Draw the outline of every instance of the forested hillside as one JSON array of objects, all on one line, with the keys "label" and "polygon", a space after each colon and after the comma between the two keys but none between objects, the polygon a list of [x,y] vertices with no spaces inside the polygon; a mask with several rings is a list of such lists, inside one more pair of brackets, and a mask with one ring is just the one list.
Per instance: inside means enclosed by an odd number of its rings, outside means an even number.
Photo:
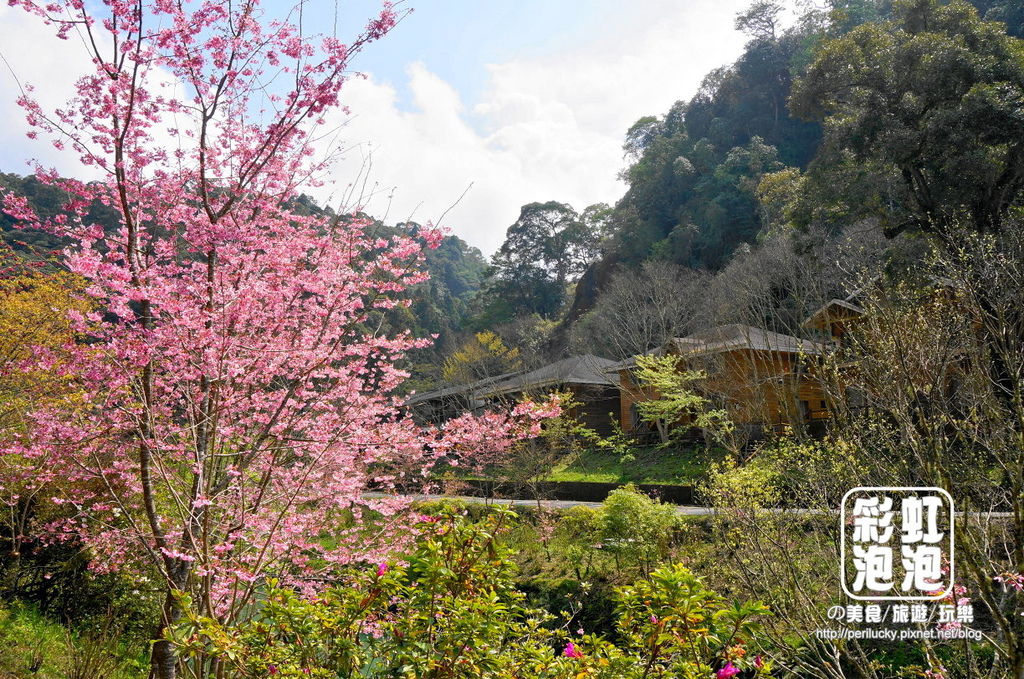
[{"label": "forested hillside", "polygon": [[[623,145],[625,193],[614,205],[596,204],[579,210],[550,196],[524,206],[490,261],[454,235],[426,255],[432,280],[412,290],[412,306],[387,312],[389,326],[439,336],[433,348],[414,352],[411,369],[419,387],[443,381],[442,364],[461,348],[475,347],[474,333],[494,331],[506,346],[521,349],[526,364],[538,364],[576,352],[619,358],[648,349],[671,336],[714,324],[744,322],[792,332],[806,312],[880,267],[913,264],[919,248],[913,234],[932,229],[936,220],[966,212],[983,231],[1016,199],[1021,180],[1015,95],[998,85],[1020,82],[1024,7],[1012,0],[938,1],[832,0],[826,9],[811,9],[793,23],[775,0],[756,0],[735,22],[749,40],[739,60],[708,73],[696,94],[661,114],[642,117],[626,131]],[[60,212],[63,201],[54,188],[33,178],[0,174],[1,185],[26,196],[43,217]],[[45,257],[61,245],[47,233],[14,229],[11,217],[0,216],[4,240],[29,257]],[[109,228],[117,220],[114,211],[96,204],[88,216]],[[415,233],[417,224],[376,225],[381,234]],[[299,211],[334,214],[303,195]],[[1003,162],[978,148],[1001,148],[1012,145]]]},{"label": "forested hillside", "polygon": [[[487,264],[480,251],[456,236],[445,236],[437,248],[425,250],[426,267],[430,273],[430,280],[415,287],[405,294],[413,301],[410,307],[397,307],[386,314],[387,329],[407,329],[422,337],[437,335],[433,348],[414,352],[416,365],[427,374],[432,374],[431,365],[440,363],[445,355],[453,351],[472,302],[479,290]],[[58,261],[62,242],[52,235],[36,229],[21,228],[10,214],[0,212],[0,230],[4,243],[25,258],[36,260]],[[67,198],[53,186],[39,181],[36,177],[0,173],[0,188],[27,197],[32,208],[41,216],[48,218],[61,213]],[[88,219],[102,225],[108,233],[119,224],[117,212],[96,202],[89,208]],[[335,216],[333,209],[319,206],[310,196],[300,195],[289,207],[299,214]],[[390,226],[375,222],[375,235],[381,237],[416,233],[420,226],[412,222]]]},{"label": "forested hillside", "polygon": [[[920,62],[930,56],[919,43],[873,74],[893,81],[894,95],[929,93],[936,102],[964,96],[962,68],[975,66],[967,60],[991,56],[1009,69],[1013,56],[1000,53],[995,36],[1004,28],[1013,36],[1024,30],[1024,12],[1018,2],[974,2],[984,18],[1008,23],[983,25],[965,3],[942,20],[927,22],[933,2],[904,3],[902,12],[920,14],[920,25],[901,25],[903,17],[893,14],[892,2],[873,0],[834,1],[830,12],[809,11],[795,26],[784,31],[777,29],[782,7],[776,2],[760,0],[737,19],[737,27],[751,37],[739,61],[709,73],[696,96],[677,103],[662,116],[642,118],[628,130],[623,148],[629,165],[623,173],[629,188],[611,213],[611,253],[624,263],[660,259],[695,268],[720,270],[737,248],[767,235],[775,216],[768,211],[782,185],[811,166],[813,176],[824,176],[843,163],[838,151],[863,152],[853,148],[837,149],[834,134],[822,145],[822,110],[809,101],[814,89],[824,87],[821,72],[832,74],[831,87],[853,80],[849,72],[835,70],[835,58],[854,32],[859,40],[898,31],[947,34],[947,42],[966,40],[966,51],[926,64]],[[882,113],[878,96],[862,100],[863,119],[881,130],[888,121],[874,116]],[[848,176],[829,184],[846,195],[848,204],[860,202],[848,193]],[[826,221],[818,215],[800,214],[794,220],[800,227]],[[827,225],[835,226],[855,215],[845,212]],[[925,49],[941,58],[944,45],[932,45]],[[865,61],[886,58],[884,54],[866,54]],[[849,137],[869,130],[846,130]]]},{"label": "forested hillside", "polygon": [[824,9],[811,9],[784,30],[782,3],[758,0],[735,23],[750,38],[739,60],[708,73],[694,98],[679,101],[666,112],[641,118],[627,131],[623,145],[627,191],[613,206],[591,206],[578,214],[569,206],[554,202],[527,204],[492,263],[474,328],[490,328],[515,341],[526,324],[545,337],[530,342],[545,347],[545,359],[585,351],[616,358],[649,348],[674,334],[711,324],[743,321],[793,332],[800,315],[884,266],[897,267],[915,263],[919,244],[913,234],[926,232],[966,211],[982,231],[1017,200],[1020,178],[1018,95],[1021,78],[1021,36],[1024,31],[1024,8],[1011,0],[940,1],[834,0]]}]

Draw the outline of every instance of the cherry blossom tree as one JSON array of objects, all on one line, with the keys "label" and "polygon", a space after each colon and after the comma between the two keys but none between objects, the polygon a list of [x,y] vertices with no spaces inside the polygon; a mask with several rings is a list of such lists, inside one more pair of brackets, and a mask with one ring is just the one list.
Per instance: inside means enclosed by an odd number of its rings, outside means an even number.
[{"label": "cherry blossom tree", "polygon": [[[444,430],[424,430],[403,416],[394,390],[406,376],[395,362],[425,341],[406,334],[384,336],[373,323],[381,311],[403,302],[401,293],[424,279],[421,248],[440,241],[436,229],[386,240],[368,236],[368,221],[352,213],[324,219],[289,209],[300,187],[317,184],[331,159],[322,154],[326,114],[338,110],[353,56],[388,32],[403,14],[388,2],[352,42],[303,34],[301,4],[284,20],[268,20],[257,1],[106,0],[96,7],[81,0],[11,1],[55,28],[57,36],[86,44],[90,67],[65,108],[44,111],[26,86],[19,101],[33,130],[101,172],[102,180],[86,184],[38,167],[37,176],[67,193],[64,214],[40,221],[17,196],[4,196],[4,211],[71,241],[62,259],[69,270],[87,281],[86,293],[100,310],[72,315],[76,341],[35,353],[24,369],[59,371],[74,384],[80,408],[40,408],[6,444],[3,487],[52,487],[52,502],[62,507],[61,519],[38,527],[52,539],[78,539],[89,549],[96,569],[140,568],[159,573],[166,594],[152,655],[154,677],[174,678],[178,659],[161,634],[182,615],[176,591],[188,591],[203,613],[228,624],[247,610],[267,573],[309,589],[329,579],[332,568],[357,560],[381,558],[403,532],[402,500],[394,496],[367,500],[364,490],[423,478],[439,460],[504,449],[558,407],[521,404],[510,414],[460,419]],[[86,217],[96,203],[118,212],[120,225],[106,231]]]}]

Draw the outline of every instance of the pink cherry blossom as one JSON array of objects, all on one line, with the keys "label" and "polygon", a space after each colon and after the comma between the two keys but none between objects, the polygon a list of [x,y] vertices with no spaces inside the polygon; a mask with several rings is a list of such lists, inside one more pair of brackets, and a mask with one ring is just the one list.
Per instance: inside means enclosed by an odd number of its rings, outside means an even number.
[{"label": "pink cherry blossom", "polygon": [[[247,609],[268,574],[310,593],[341,564],[381,562],[417,529],[402,496],[367,497],[365,491],[425,481],[440,461],[469,463],[504,454],[518,438],[537,434],[541,420],[558,412],[558,404],[522,404],[511,411],[458,418],[441,429],[421,427],[403,414],[397,390],[408,375],[400,366],[407,352],[431,340],[377,330],[382,311],[409,303],[409,289],[426,280],[423,249],[437,246],[444,234],[430,227],[384,239],[356,204],[319,216],[298,208],[299,188],[318,184],[331,164],[317,126],[339,109],[352,58],[388,32],[402,16],[389,2],[352,41],[308,34],[287,21],[261,23],[258,0],[137,3],[9,0],[53,28],[61,38],[74,28],[92,65],[67,105],[47,110],[27,89],[17,100],[34,132],[60,143],[105,178],[86,184],[37,165],[36,178],[68,197],[60,218],[40,219],[20,197],[2,195],[2,209],[25,226],[43,229],[70,243],[62,254],[65,266],[87,282],[86,293],[104,312],[69,318],[79,337],[57,352],[39,352],[29,370],[43,366],[75,384],[78,409],[41,408],[31,414],[28,431],[4,443],[3,490],[31,487],[38,498],[53,497],[60,517],[32,529],[48,541],[77,540],[89,551],[94,570],[157,569],[166,588],[166,610],[176,612],[175,590],[190,590],[202,613],[227,623]],[[107,232],[89,219],[95,205],[119,215],[119,226]],[[377,523],[371,542],[360,521],[372,512]],[[172,662],[153,665],[160,679],[173,677]],[[152,646],[155,661],[173,651],[160,640]],[[342,513],[355,522],[339,527]]]}]

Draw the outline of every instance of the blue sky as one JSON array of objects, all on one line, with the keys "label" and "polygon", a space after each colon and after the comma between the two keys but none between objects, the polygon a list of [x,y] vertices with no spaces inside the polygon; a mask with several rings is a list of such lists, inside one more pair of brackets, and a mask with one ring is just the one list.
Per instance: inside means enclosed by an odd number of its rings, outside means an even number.
[{"label": "blue sky", "polygon": [[[318,199],[338,207],[361,208],[390,221],[405,219],[438,222],[488,254],[496,250],[524,202],[558,200],[582,209],[593,202],[614,202],[625,189],[616,177],[623,165],[621,146],[624,131],[640,116],[663,113],[674,101],[691,97],[707,71],[737,58],[745,40],[733,28],[734,15],[748,5],[750,0],[636,0],[627,3],[608,0],[417,0],[411,13],[383,40],[370,46],[352,65],[369,77],[350,81],[342,95],[352,115],[337,115],[331,122],[340,126],[346,152],[333,170],[329,186],[312,191]],[[80,45],[55,40],[39,22],[0,3],[1,54],[23,81],[34,82],[43,105],[60,105],[70,94],[77,63],[83,63]],[[0,155],[0,171],[26,172],[25,160],[34,157],[72,176],[82,173],[70,156],[26,138],[22,112],[15,106],[10,74],[0,73]],[[380,4],[374,0],[307,0],[303,16],[307,30],[332,34],[337,6],[339,39],[353,36]],[[283,14],[291,4],[288,0],[268,0],[268,14]]]},{"label": "blue sky", "polygon": [[[357,68],[366,68],[382,79],[401,84],[409,62],[421,62],[451,85],[470,101],[478,99],[486,86],[488,74],[486,64],[539,56],[558,49],[570,49],[584,43],[601,22],[612,14],[615,4],[609,0],[584,0],[580,2],[541,0],[501,0],[490,2],[478,0],[424,0],[419,2],[387,39],[378,44],[355,64]],[[358,28],[378,4],[368,0],[347,4],[338,0],[339,26],[349,22],[349,33]],[[331,2],[316,3],[315,10],[333,24],[335,3]],[[398,90],[403,96],[402,104],[408,104],[408,89],[400,85]]]}]

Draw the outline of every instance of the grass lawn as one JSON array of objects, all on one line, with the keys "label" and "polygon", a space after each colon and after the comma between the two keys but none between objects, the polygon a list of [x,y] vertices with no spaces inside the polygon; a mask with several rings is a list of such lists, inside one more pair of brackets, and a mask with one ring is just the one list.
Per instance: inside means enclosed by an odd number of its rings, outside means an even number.
[{"label": "grass lawn", "polygon": [[45,617],[29,605],[0,601],[0,679],[66,679],[75,677],[113,679],[144,679],[148,673],[148,654],[142,649],[147,645],[138,643],[133,646],[118,641],[114,635],[106,639],[73,633],[63,626]]},{"label": "grass lawn", "polygon": [[623,461],[617,453],[601,450],[586,451],[556,465],[547,479],[554,481],[578,481],[624,483],[628,482],[643,483],[689,484],[697,481],[707,470],[711,463],[721,458],[723,453],[716,449],[707,449],[702,446],[680,450],[669,450],[652,447],[635,449],[632,453],[635,459]]}]

